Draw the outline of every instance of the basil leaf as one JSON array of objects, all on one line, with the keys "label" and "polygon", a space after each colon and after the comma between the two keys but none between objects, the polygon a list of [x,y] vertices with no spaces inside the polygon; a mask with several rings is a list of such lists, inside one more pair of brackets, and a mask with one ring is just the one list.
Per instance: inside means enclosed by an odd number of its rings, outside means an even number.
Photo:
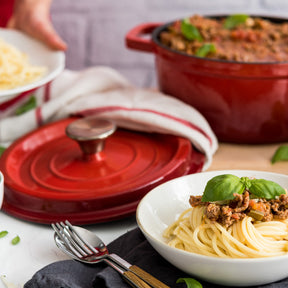
[{"label": "basil leaf", "polygon": [[241,177],[240,179],[242,183],[243,183],[246,190],[250,190],[249,189],[251,185],[251,179],[248,177]]},{"label": "basil leaf", "polygon": [[236,15],[232,15],[226,18],[224,22],[224,28],[229,29],[233,29],[239,25],[240,24],[245,23],[248,17],[248,15],[240,14],[234,14]]},{"label": "basil leaf", "polygon": [[202,198],[202,202],[210,202],[228,200],[234,199],[233,193],[241,194],[244,192],[245,188],[245,183],[242,182],[240,178],[234,175],[228,174],[222,174],[224,175],[219,175],[214,177],[207,182]]},{"label": "basil leaf", "polygon": [[288,147],[287,145],[283,145],[279,147],[278,148],[274,154],[271,160],[272,165],[273,164],[280,161],[287,161],[288,159]]},{"label": "basil leaf", "polygon": [[249,189],[250,193],[260,198],[271,199],[275,199],[275,197],[280,195],[282,194],[286,194],[286,193],[285,189],[278,184],[272,181],[267,180],[263,179],[252,179],[251,181],[251,185]]},{"label": "basil leaf", "polygon": [[1,238],[5,237],[8,233],[8,231],[4,230],[0,232],[0,238]]},{"label": "basil leaf", "polygon": [[20,115],[26,113],[26,112],[35,108],[36,108],[37,104],[36,102],[36,98],[35,96],[31,96],[28,101],[21,106],[16,109],[15,114],[16,115]]},{"label": "basil leaf", "polygon": [[215,53],[216,51],[215,45],[211,43],[207,43],[203,45],[196,51],[195,55],[200,57],[204,57],[208,55],[210,53]]},{"label": "basil leaf", "polygon": [[12,245],[16,245],[17,244],[20,242],[20,238],[18,235],[11,240]]},{"label": "basil leaf", "polygon": [[197,40],[202,43],[203,39],[199,31],[195,26],[191,24],[189,18],[187,18],[181,21],[181,30],[182,34],[186,39],[191,40]]},{"label": "basil leaf", "polygon": [[1,146],[0,147],[0,157],[6,149],[5,147]]},{"label": "basil leaf", "polygon": [[192,278],[181,278],[177,279],[176,284],[180,283],[186,283],[187,287],[188,288],[201,288],[203,287],[200,282],[199,282],[196,280]]}]

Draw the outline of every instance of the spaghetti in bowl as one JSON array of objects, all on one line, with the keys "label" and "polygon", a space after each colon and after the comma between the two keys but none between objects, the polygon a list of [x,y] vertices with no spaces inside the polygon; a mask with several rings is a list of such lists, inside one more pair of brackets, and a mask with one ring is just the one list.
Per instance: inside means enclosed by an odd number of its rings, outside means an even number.
[{"label": "spaghetti in bowl", "polygon": [[0,50],[1,54],[0,59],[0,103],[11,99],[21,94],[38,88],[50,82],[61,73],[65,66],[65,54],[61,51],[52,50],[42,43],[17,30],[0,28]]},{"label": "spaghetti in bowl", "polygon": [[[165,183],[155,188],[146,195],[141,201],[137,209],[137,221],[140,228],[152,246],[168,261],[178,268],[191,275],[204,280],[221,285],[240,286],[245,286],[260,285],[273,282],[288,277],[287,264],[288,266],[288,251],[286,254],[284,247],[284,253],[279,254],[263,255],[254,257],[248,256],[243,258],[237,257],[219,257],[203,255],[198,253],[185,251],[168,245],[168,240],[163,235],[167,228],[177,221],[182,213],[191,207],[189,201],[191,195],[198,196],[202,195],[208,181],[214,177],[225,174],[232,174],[238,177],[246,177],[258,179],[266,179],[277,183],[283,187],[288,187],[288,176],[280,174],[272,173],[261,171],[239,170],[226,170],[224,171],[215,171],[199,173],[181,177]],[[196,217],[202,217],[201,211]],[[258,247],[257,249],[261,251],[264,247]]]}]

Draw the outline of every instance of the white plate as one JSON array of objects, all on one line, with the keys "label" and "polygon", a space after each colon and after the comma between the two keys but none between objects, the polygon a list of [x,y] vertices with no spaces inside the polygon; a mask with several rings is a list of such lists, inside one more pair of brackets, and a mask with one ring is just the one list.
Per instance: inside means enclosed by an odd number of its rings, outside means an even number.
[{"label": "white plate", "polygon": [[181,177],[167,182],[155,188],[147,194],[140,202],[137,209],[137,221],[138,225],[152,246],[168,261],[183,271],[193,276],[216,284],[234,286],[247,286],[260,285],[272,282],[288,277],[288,255],[277,257],[246,259],[225,259],[221,258],[204,256],[184,251],[168,246],[162,236],[163,231],[178,218],[181,213],[190,206],[188,202],[190,195],[202,195],[207,182],[216,175],[225,174],[233,174],[240,177],[244,176],[260,178],[270,180],[276,182],[285,188],[288,188],[288,176],[280,174],[259,171],[237,170],[227,170],[223,171],[215,171],[199,173]]},{"label": "white plate", "polygon": [[22,52],[26,53],[29,58],[29,62],[33,65],[43,66],[47,67],[47,71],[44,76],[40,79],[32,83],[19,87],[13,89],[0,91],[0,102],[6,101],[26,91],[28,91],[41,86],[49,82],[55,78],[64,69],[65,65],[65,56],[64,52],[52,50],[44,44],[32,38],[21,32],[16,30],[0,28],[0,38],[6,42],[14,46]]}]

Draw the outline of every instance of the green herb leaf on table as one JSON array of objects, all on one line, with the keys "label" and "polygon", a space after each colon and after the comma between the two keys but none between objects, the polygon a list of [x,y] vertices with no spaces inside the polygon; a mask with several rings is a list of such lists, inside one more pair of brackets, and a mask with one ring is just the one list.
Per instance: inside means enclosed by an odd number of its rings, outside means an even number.
[{"label": "green herb leaf on table", "polygon": [[226,18],[224,22],[224,28],[228,29],[232,29],[236,28],[239,24],[244,24],[248,17],[248,15],[240,14],[235,14]]},{"label": "green herb leaf on table", "polygon": [[1,238],[5,237],[8,233],[8,231],[4,230],[0,232],[0,238]]},{"label": "green herb leaf on table", "polygon": [[25,113],[32,109],[36,108],[37,104],[36,98],[35,96],[31,96],[26,103],[25,103],[17,109],[16,108],[15,115],[20,115]]},{"label": "green herb leaf on table", "polygon": [[18,244],[20,242],[20,238],[18,235],[11,240],[11,244],[14,245]]},{"label": "green herb leaf on table", "polygon": [[216,52],[216,48],[214,44],[210,43],[207,43],[203,45],[196,51],[195,55],[200,57],[204,57],[211,53],[215,53]]},{"label": "green herb leaf on table", "polygon": [[207,182],[202,198],[202,202],[212,202],[217,201],[230,200],[234,199],[233,193],[241,194],[243,193],[245,189],[245,185],[242,180],[238,177],[234,175],[228,174],[222,174],[224,175],[219,175],[214,177]]},{"label": "green herb leaf on table", "polygon": [[199,31],[195,26],[191,24],[189,18],[187,18],[181,21],[181,30],[182,34],[186,39],[191,40],[197,40],[202,43],[203,39]]},{"label": "green herb leaf on table", "polygon": [[277,162],[283,161],[287,161],[288,159],[288,145],[280,145],[282,146],[278,147],[271,160],[272,165],[273,164]]},{"label": "green herb leaf on table", "polygon": [[192,278],[181,278],[177,279],[176,283],[185,283],[187,286],[187,288],[201,288],[203,287],[200,282]]}]

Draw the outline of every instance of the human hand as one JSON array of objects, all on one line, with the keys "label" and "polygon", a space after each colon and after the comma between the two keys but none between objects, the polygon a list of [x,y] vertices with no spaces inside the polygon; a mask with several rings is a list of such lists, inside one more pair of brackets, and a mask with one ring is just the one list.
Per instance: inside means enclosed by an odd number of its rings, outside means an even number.
[{"label": "human hand", "polygon": [[53,49],[60,50],[66,50],[67,46],[66,44],[57,33],[54,28],[50,20],[50,14],[51,0],[15,0],[13,15],[8,22],[7,28],[11,28],[20,30],[37,39],[41,41]]}]

